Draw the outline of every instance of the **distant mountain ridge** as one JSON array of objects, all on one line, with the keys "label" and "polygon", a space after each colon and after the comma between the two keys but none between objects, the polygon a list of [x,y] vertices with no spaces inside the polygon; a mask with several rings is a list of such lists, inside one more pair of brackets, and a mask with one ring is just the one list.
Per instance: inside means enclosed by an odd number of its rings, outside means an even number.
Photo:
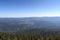
[{"label": "distant mountain ridge", "polygon": [[28,17],[26,18],[0,18],[0,31],[17,31],[29,29],[40,28],[49,28],[47,29],[52,28],[60,28],[60,17]]}]

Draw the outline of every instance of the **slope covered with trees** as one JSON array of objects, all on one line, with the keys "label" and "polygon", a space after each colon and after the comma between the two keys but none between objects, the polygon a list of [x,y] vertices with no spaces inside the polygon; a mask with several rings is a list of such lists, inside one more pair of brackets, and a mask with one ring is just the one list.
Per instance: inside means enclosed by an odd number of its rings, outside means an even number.
[{"label": "slope covered with trees", "polygon": [[56,18],[58,17],[52,17],[54,18],[49,17],[45,17],[39,18],[40,17],[36,18],[38,17],[35,17],[31,18],[0,18],[0,40],[60,40],[60,20],[59,22],[60,18],[60,17]]}]

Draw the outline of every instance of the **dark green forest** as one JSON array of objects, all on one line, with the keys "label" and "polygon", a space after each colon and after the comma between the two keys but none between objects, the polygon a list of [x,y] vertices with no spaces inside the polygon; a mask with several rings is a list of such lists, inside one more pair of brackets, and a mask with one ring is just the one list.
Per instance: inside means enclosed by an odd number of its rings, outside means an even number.
[{"label": "dark green forest", "polygon": [[48,35],[41,35],[37,34],[33,35],[34,34],[30,35],[32,34],[19,34],[15,32],[14,33],[4,32],[0,32],[0,40],[60,40],[60,34],[53,34],[46,36]]}]

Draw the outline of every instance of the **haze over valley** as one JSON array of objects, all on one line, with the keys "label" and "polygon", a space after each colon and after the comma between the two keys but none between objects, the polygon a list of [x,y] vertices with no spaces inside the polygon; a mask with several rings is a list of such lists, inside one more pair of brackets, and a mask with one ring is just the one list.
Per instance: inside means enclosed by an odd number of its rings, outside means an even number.
[{"label": "haze over valley", "polygon": [[12,31],[16,32],[17,31],[30,29],[28,30],[33,29],[39,28],[37,29],[42,28],[53,29],[51,28],[59,30],[60,26],[60,17],[29,17],[27,18],[0,18],[0,31]]}]

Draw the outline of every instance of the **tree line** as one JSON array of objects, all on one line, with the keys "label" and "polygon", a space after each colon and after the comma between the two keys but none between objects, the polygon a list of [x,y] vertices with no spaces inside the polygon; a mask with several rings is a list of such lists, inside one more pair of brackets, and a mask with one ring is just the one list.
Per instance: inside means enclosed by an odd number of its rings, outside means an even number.
[{"label": "tree line", "polygon": [[0,40],[60,40],[60,35],[59,34],[51,35],[47,35],[49,36],[43,35],[44,36],[40,35],[35,34],[37,35],[25,34],[20,34],[14,33],[4,32],[0,32]]}]

